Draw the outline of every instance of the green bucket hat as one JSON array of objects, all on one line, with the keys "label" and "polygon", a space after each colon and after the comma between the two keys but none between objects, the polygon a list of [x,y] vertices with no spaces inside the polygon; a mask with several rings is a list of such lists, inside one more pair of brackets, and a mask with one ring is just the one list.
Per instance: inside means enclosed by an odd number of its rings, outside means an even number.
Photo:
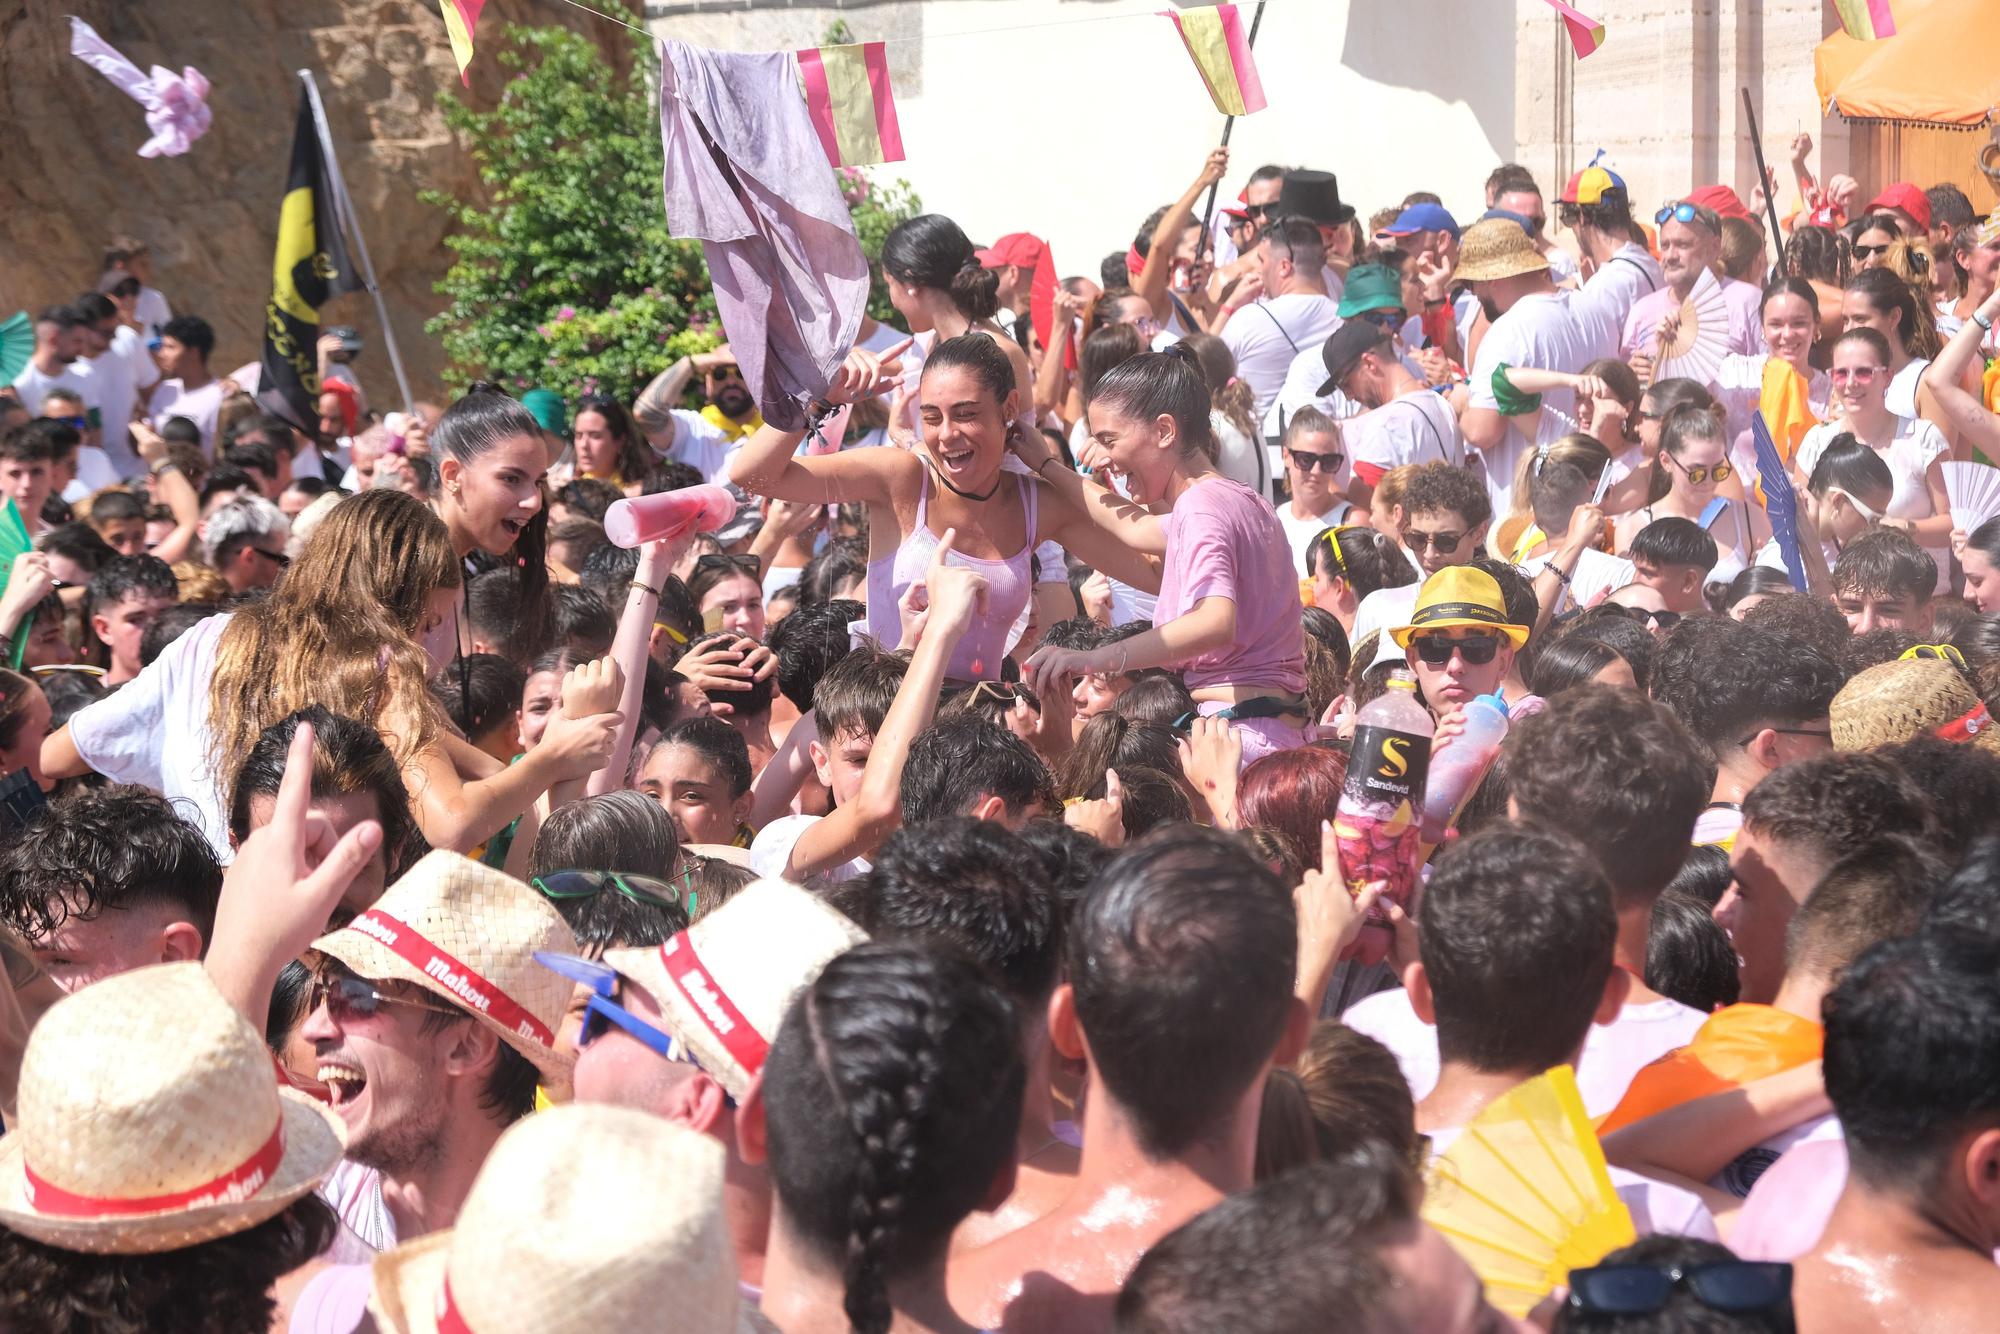
[{"label": "green bucket hat", "polygon": [[520,402],[536,420],[543,430],[556,435],[567,434],[565,406],[562,397],[553,390],[537,387],[523,393]]},{"label": "green bucket hat", "polygon": [[1348,274],[1337,313],[1343,318],[1352,318],[1366,312],[1384,309],[1405,310],[1400,280],[1396,271],[1384,265],[1364,265],[1353,268]]}]

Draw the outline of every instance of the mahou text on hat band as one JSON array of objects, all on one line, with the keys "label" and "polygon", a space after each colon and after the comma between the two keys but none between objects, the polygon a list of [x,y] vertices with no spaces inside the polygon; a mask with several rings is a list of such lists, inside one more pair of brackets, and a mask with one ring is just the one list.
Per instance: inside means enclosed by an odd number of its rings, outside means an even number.
[{"label": "mahou text on hat band", "polygon": [[553,1048],[553,1033],[548,1027],[477,972],[447,953],[403,922],[378,910],[371,910],[358,916],[347,928],[379,942],[458,998],[468,1007],[544,1047]]},{"label": "mahou text on hat band", "polygon": [[283,1115],[269,1139],[246,1161],[218,1177],[188,1190],[143,1199],[77,1195],[49,1183],[24,1162],[25,1194],[28,1206],[39,1213],[59,1217],[85,1218],[150,1214],[189,1210],[246,1201],[260,1192],[281,1165],[284,1155]]},{"label": "mahou text on hat band", "polygon": [[668,975],[689,1002],[703,1017],[716,1037],[742,1068],[753,1073],[760,1070],[769,1050],[768,1044],[713,980],[701,963],[685,932],[674,936],[661,946],[661,959]]}]

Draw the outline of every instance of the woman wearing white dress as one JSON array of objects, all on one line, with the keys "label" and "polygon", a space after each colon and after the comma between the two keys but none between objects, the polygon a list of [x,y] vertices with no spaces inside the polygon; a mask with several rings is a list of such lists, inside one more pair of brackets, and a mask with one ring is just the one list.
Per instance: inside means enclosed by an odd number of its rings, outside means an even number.
[{"label": "woman wearing white dress", "polygon": [[1836,394],[1837,418],[1810,429],[1802,442],[1793,464],[1802,487],[1829,442],[1844,430],[1875,451],[1888,466],[1895,486],[1882,524],[1905,531],[1938,562],[1940,589],[1948,585],[1951,518],[1940,463],[1949,453],[1949,444],[1931,421],[1894,412],[1887,403],[1892,350],[1887,339],[1873,328],[1851,328],[1833,344],[1831,376]]},{"label": "woman wearing white dress", "polygon": [[1753,480],[1758,473],[1750,421],[1760,406],[1767,367],[1774,358],[1791,366],[1805,379],[1807,408],[1821,422],[1830,416],[1833,399],[1832,382],[1825,372],[1811,365],[1809,357],[1817,339],[1820,315],[1817,296],[1810,283],[1796,278],[1778,278],[1766,287],[1760,308],[1760,321],[1767,352],[1753,355],[1731,354],[1725,357],[1715,379],[1716,398],[1725,407],[1732,462],[1740,476]]}]

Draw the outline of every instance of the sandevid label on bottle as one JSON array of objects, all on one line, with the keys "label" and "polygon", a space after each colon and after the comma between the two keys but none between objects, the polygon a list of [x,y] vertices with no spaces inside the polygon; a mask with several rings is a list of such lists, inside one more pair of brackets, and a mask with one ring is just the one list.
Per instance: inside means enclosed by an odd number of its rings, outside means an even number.
[{"label": "sandevid label on bottle", "polygon": [[1431,738],[1386,728],[1361,726],[1354,731],[1343,793],[1348,803],[1373,805],[1382,802],[1391,812],[1407,801],[1413,809],[1421,806],[1430,756]]}]

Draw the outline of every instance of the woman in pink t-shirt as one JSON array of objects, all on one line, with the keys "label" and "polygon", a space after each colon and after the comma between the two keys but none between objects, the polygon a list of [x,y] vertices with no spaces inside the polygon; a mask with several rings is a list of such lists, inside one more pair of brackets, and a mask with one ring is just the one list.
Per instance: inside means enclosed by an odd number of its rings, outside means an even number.
[{"label": "woman in pink t-shirt", "polygon": [[[1089,428],[1137,505],[1169,508],[1154,519],[1164,543],[1164,566],[1152,631],[1087,652],[1043,647],[1025,665],[1038,691],[1068,687],[1065,677],[1159,667],[1179,669],[1203,716],[1224,715],[1243,739],[1243,761],[1303,743],[1308,718],[1304,695],[1302,609],[1288,541],[1272,506],[1257,493],[1217,472],[1209,411],[1210,395],[1191,353],[1177,347],[1164,353],[1142,354],[1117,366],[1100,381],[1089,408]],[[1065,477],[1057,489],[1081,483]]]}]

